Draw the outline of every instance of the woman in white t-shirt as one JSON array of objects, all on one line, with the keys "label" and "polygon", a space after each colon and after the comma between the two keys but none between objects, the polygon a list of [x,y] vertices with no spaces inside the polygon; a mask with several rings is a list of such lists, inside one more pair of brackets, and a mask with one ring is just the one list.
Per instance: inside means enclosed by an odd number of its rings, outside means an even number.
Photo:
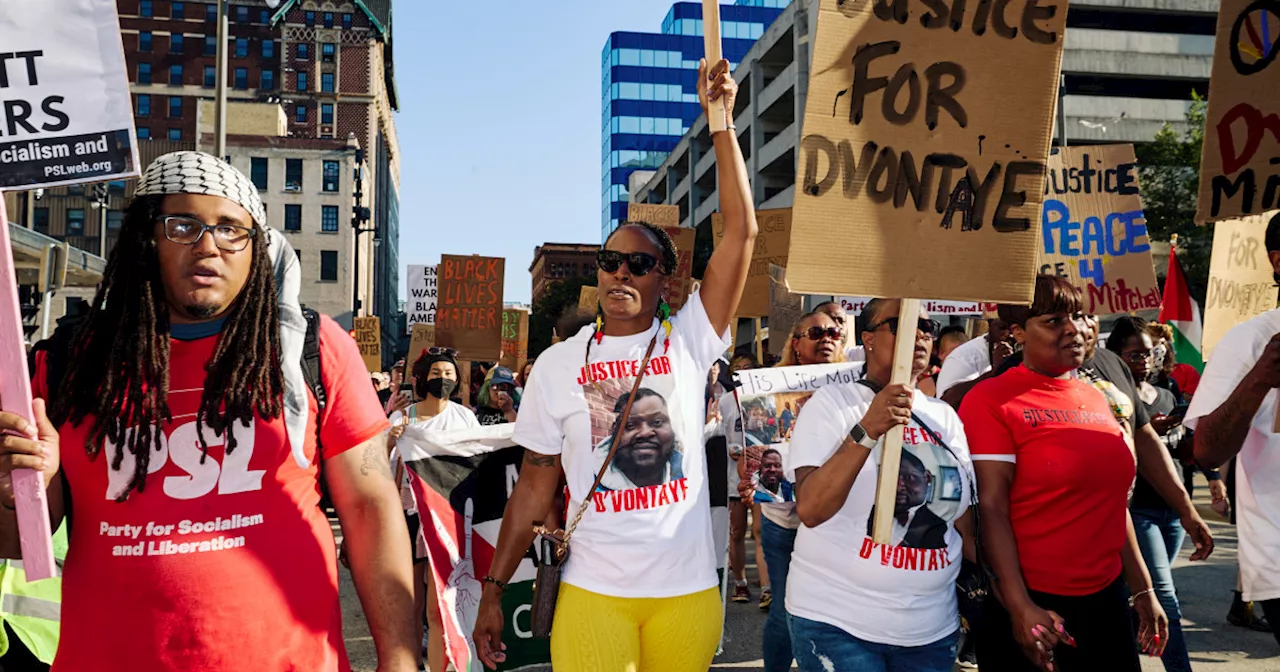
[{"label": "woman in white t-shirt", "polygon": [[[396,472],[410,533],[414,539],[415,601],[415,614],[422,614],[425,608],[428,624],[428,661],[430,670],[445,669],[444,630],[436,600],[434,578],[426,561],[427,555],[420,527],[420,519],[411,489],[410,478],[396,444],[409,424],[438,431],[476,428],[481,427],[472,411],[449,399],[458,384],[458,367],[455,350],[433,347],[423,352],[413,366],[414,387],[418,402],[392,414],[389,444],[391,448],[391,463]],[[414,618],[420,642],[422,626],[421,618]]]},{"label": "woman in white t-shirt", "polygon": [[[863,383],[826,385],[807,402],[792,436],[786,469],[796,486],[797,509],[802,525],[796,536],[786,593],[793,651],[801,671],[905,669],[922,672],[950,672],[956,659],[959,623],[955,585],[963,556],[973,560],[971,500],[972,465],[961,422],[951,407],[904,384],[889,384],[898,325],[899,300],[872,300],[865,308],[863,340],[867,357]],[[875,544],[871,535],[882,438],[891,427],[903,425],[903,446],[890,545]],[[938,324],[922,315],[916,329],[913,380],[928,364]]]},{"label": "woman in white t-shirt", "polygon": [[[745,164],[730,120],[729,131],[712,133],[725,232],[708,265],[702,284],[673,319],[664,297],[683,291],[676,247],[664,229],[641,222],[625,222],[609,237],[597,257],[600,310],[595,324],[542,353],[528,381],[513,438],[527,453],[507,506],[473,634],[479,658],[493,670],[503,660],[501,592],[534,540],[533,527],[547,516],[563,470],[569,489],[568,519],[573,521],[585,500],[588,504],[572,534],[551,633],[551,658],[556,672],[706,672],[720,640],[723,616],[716,571],[718,550],[713,545],[703,436],[707,371],[728,346],[728,328],[733,321],[749,269],[757,228]],[[737,88],[723,59],[710,72],[703,62],[698,80],[704,111],[709,96],[732,110]],[[600,489],[587,495],[618,433],[621,440]],[[627,422],[619,426],[621,411],[643,368],[642,382]],[[653,353],[646,370],[642,364],[649,349]]]}]

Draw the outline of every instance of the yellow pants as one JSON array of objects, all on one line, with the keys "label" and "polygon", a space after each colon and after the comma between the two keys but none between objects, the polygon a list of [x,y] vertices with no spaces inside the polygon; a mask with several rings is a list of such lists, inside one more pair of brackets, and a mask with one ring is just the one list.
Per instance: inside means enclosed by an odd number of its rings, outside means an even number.
[{"label": "yellow pants", "polygon": [[626,598],[606,596],[567,584],[561,584],[550,642],[552,665],[556,672],[706,672],[711,664],[720,640],[723,624],[723,610],[719,590],[714,588],[688,595],[666,598]]}]

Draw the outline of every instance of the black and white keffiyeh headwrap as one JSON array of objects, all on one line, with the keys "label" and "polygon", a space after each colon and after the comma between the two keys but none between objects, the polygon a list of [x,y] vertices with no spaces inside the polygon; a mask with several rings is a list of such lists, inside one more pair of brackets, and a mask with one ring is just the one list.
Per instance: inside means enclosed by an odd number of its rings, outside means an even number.
[{"label": "black and white keffiyeh headwrap", "polygon": [[286,430],[294,459],[300,467],[307,468],[311,464],[304,451],[308,415],[310,411],[307,386],[301,368],[301,359],[307,325],[300,306],[301,273],[296,253],[283,235],[268,225],[264,206],[254,185],[243,173],[221,159],[202,152],[180,151],[160,156],[147,167],[135,192],[135,196],[160,196],[178,194],[192,194],[218,196],[239,204],[251,215],[255,225],[265,233],[276,278],[280,327],[281,356],[285,386],[284,409]]}]

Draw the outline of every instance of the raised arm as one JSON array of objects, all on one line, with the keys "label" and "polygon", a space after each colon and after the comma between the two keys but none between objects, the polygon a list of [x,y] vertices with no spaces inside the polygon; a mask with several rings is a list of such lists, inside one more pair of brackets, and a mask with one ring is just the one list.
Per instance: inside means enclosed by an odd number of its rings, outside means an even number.
[{"label": "raised arm", "polygon": [[[1271,338],[1258,361],[1242,378],[1228,397],[1214,410],[1200,419],[1195,427],[1194,454],[1197,462],[1204,466],[1219,467],[1239,452],[1261,405],[1270,390],[1280,386],[1280,333]],[[1215,378],[1217,361],[1211,363],[1202,382],[1201,395],[1207,394],[1204,383]]]},{"label": "raised arm", "polygon": [[[747,277],[758,231],[753,197],[744,158],[730,117],[727,130],[712,135],[716,160],[720,211],[724,219],[725,233],[710,260],[701,285],[702,301],[710,321],[717,333],[722,333],[730,327],[736,315]],[[738,89],[732,77],[727,59],[712,66],[709,75],[705,59],[699,66],[698,90],[704,113],[708,111],[708,100],[724,98],[726,114],[731,117]]]}]

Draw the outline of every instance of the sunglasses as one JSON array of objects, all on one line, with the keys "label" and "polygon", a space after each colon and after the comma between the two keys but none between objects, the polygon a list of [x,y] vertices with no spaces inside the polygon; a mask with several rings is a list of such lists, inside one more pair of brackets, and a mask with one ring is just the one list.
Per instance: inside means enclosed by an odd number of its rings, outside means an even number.
[{"label": "sunglasses", "polygon": [[440,356],[442,355],[447,357],[456,359],[458,355],[458,352],[452,348],[432,346],[424,350],[424,353],[430,356]]},{"label": "sunglasses", "polygon": [[596,259],[599,269],[607,273],[613,273],[619,270],[622,264],[626,263],[631,273],[638,277],[646,275],[657,267],[659,263],[659,259],[653,255],[641,252],[624,253],[610,250],[599,250]]},{"label": "sunglasses", "polygon": [[[917,329],[927,337],[932,339],[936,339],[941,329],[940,323],[934,320],[925,318],[919,318],[917,325]],[[899,321],[899,317],[890,317],[869,327],[866,331],[875,332],[880,326],[888,325],[891,334],[896,335],[898,329]]]},{"label": "sunglasses", "polygon": [[819,341],[824,338],[828,338],[832,340],[838,341],[843,338],[843,333],[839,328],[833,327],[825,328],[814,326],[801,333],[802,336],[806,337],[810,340]]}]

